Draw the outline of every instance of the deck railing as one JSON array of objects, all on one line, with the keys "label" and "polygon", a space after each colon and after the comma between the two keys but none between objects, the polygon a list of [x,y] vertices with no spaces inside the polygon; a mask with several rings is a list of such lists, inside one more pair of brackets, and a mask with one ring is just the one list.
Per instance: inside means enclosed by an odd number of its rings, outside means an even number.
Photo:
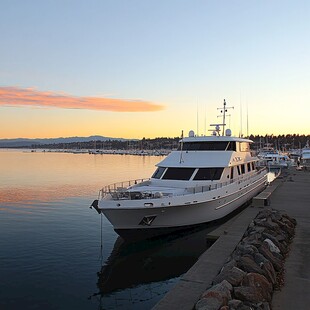
[{"label": "deck railing", "polygon": [[142,179],[138,179],[121,182],[114,183],[106,186],[102,188],[99,192],[99,199],[104,197],[105,195],[110,194],[113,198],[117,193],[121,193],[123,194],[127,192],[128,193],[127,189],[130,189],[130,187],[134,186],[136,187],[150,184],[150,178],[146,178]]},{"label": "deck railing", "polygon": [[[138,187],[142,186],[146,186],[150,184],[150,177],[145,179],[139,179],[122,182],[115,183],[104,187],[99,191],[99,200],[103,198],[108,194],[114,200],[120,200],[129,199],[133,200],[142,199],[152,199],[161,198],[163,195],[157,195],[149,191],[139,191]],[[237,182],[240,185],[253,177],[253,173],[252,175],[247,177],[239,176],[231,180],[224,182],[206,185],[199,186],[185,187],[183,193],[176,194],[176,196],[181,196],[185,195],[205,192],[215,190]],[[262,168],[255,172],[257,176],[263,173],[267,168]],[[128,191],[133,185],[137,190],[133,191]],[[164,197],[166,195],[163,193]]]}]

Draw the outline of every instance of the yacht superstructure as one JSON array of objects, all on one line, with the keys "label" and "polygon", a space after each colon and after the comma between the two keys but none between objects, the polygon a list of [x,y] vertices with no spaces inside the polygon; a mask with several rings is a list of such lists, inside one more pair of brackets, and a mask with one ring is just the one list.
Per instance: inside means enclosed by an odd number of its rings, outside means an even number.
[{"label": "yacht superstructure", "polygon": [[172,152],[163,160],[157,164],[157,168],[151,178],[146,180],[138,180],[107,186],[100,190],[99,198],[92,203],[99,213],[103,213],[111,223],[117,233],[125,238],[134,236],[138,234],[147,237],[190,226],[210,222],[222,218],[231,213],[264,189],[267,182],[267,168],[257,166],[258,158],[252,154],[250,148],[251,140],[232,136],[230,130],[226,129],[226,135],[219,136],[220,129],[218,125],[212,136],[197,136],[191,130],[188,137],[181,138],[178,149]]}]

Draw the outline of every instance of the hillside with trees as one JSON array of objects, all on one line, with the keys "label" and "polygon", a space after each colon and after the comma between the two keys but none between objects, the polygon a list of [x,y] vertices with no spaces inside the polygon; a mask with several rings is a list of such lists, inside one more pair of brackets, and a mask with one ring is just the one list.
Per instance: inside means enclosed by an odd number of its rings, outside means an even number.
[{"label": "hillside with trees", "polygon": [[[180,137],[168,138],[170,137],[152,138],[144,138],[140,140],[115,140],[111,139],[107,140],[103,140],[99,139],[85,142],[86,141],[79,141],[67,143],[36,144],[31,145],[32,148],[56,149],[96,149],[109,150],[113,149],[126,150],[130,150],[134,149],[139,150],[151,150],[162,149],[171,150],[177,148]],[[292,149],[299,149],[304,147],[308,140],[310,143],[310,135],[289,134],[285,135],[267,135],[263,136],[257,135],[250,135],[249,138],[254,141],[252,148],[255,149],[259,149],[265,146],[269,146],[281,150],[286,151]]]}]

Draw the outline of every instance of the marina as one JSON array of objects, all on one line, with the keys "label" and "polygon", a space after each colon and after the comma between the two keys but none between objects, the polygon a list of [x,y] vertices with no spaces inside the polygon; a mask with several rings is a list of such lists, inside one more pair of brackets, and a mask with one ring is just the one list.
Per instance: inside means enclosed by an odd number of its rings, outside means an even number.
[{"label": "marina", "polygon": [[310,78],[309,1],[237,1],[154,1],[11,1],[1,1],[0,20],[1,27],[0,117],[0,310],[264,310],[308,309],[310,300],[310,211],[310,143],[309,122]]},{"label": "marina", "polygon": [[[72,307],[83,309],[150,309],[163,298],[167,292],[171,294],[197,260],[212,244],[207,242],[207,237],[213,235],[215,239],[224,234],[229,239],[231,227],[229,223],[234,220],[234,213],[231,221],[226,220],[192,230],[187,230],[153,240],[140,241],[136,244],[124,242],[113,230],[112,225],[101,215],[88,208],[97,187],[101,184],[103,171],[107,182],[115,180],[115,170],[119,171],[122,177],[145,177],[153,171],[159,157],[108,155],[89,157],[83,154],[57,153],[26,153],[21,150],[1,150],[2,185],[0,189],[1,235],[0,242],[2,251],[0,272],[2,279],[9,279],[1,283],[1,306],[11,304],[13,310],[23,304],[24,309],[33,309],[33,305],[41,305],[48,309],[64,309]],[[271,191],[269,186],[268,203],[259,202],[257,206],[284,208],[297,205],[294,201],[307,203],[309,197],[305,188],[309,181],[309,173],[303,169],[299,171],[294,167],[290,167],[282,173],[276,182],[280,184],[279,188]],[[292,215],[304,218],[298,220],[306,223],[309,213],[307,207],[296,207],[297,216],[292,209]],[[232,248],[219,243],[220,253]],[[298,243],[305,244],[305,232],[302,232]],[[239,217],[240,226],[246,227],[248,223]],[[212,264],[206,269],[216,274],[217,269],[210,268]],[[67,277],[68,284],[64,286],[63,274]],[[127,269],[132,270],[127,277],[123,276]],[[79,179],[76,173],[76,166],[79,166]],[[298,251],[293,258],[300,259]],[[301,227],[297,226],[297,237]],[[248,207],[246,213],[254,209]],[[309,279],[305,278],[305,288]],[[300,268],[308,269],[307,264]],[[56,296],[62,296],[61,302]],[[211,246],[211,253],[216,247]],[[113,161],[113,169],[109,170]],[[242,228],[238,234],[243,234]],[[282,177],[288,173],[287,178]]]},{"label": "marina", "polygon": [[103,155],[111,154],[114,155],[124,155],[145,156],[164,156],[168,155],[171,151],[171,150],[164,149],[146,150],[139,150],[135,149],[131,150],[113,149],[102,150],[100,149],[33,149],[25,151],[26,152],[45,152],[66,153],[78,154]]}]

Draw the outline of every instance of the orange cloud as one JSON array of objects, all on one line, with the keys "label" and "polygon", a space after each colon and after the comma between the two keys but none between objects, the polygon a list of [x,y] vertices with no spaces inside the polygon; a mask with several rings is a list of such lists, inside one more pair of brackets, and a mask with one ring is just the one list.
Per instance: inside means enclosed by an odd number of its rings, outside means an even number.
[{"label": "orange cloud", "polygon": [[149,112],[162,110],[164,106],[146,101],[136,100],[115,99],[98,97],[77,97],[59,93],[38,91],[32,88],[6,87],[0,87],[0,106],[12,106],[16,107],[21,106],[53,107],[71,109],[78,109],[101,110],[119,112]]}]

